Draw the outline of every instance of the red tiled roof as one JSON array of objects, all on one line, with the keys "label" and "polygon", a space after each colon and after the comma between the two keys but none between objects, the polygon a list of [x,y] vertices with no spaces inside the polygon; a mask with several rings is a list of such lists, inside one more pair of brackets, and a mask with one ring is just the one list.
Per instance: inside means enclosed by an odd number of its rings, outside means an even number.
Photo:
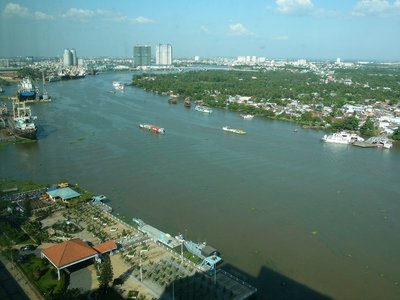
[{"label": "red tiled roof", "polygon": [[80,239],[72,239],[56,245],[50,247],[42,250],[42,251],[51,262],[59,268],[69,264],[92,256],[99,253],[91,247]]},{"label": "red tiled roof", "polygon": [[97,245],[94,245],[93,248],[100,253],[104,253],[117,249],[117,245],[116,245],[115,241],[111,240]]}]

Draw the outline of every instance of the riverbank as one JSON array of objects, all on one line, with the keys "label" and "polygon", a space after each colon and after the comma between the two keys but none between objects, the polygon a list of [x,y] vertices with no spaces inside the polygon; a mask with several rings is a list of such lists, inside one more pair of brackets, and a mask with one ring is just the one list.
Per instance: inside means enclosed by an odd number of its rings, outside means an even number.
[{"label": "riverbank", "polygon": [[[165,244],[164,235],[171,237],[167,234],[158,235],[151,232],[162,232],[157,229],[143,223],[139,228],[135,222],[129,224],[117,216],[111,213],[112,208],[105,204],[88,202],[78,198],[66,201],[69,203],[53,202],[43,193],[43,185],[30,182],[22,182],[6,180],[1,180],[1,186],[2,198],[13,202],[17,191],[19,201],[30,202],[35,201],[35,205],[31,204],[32,209],[29,224],[36,224],[41,232],[41,242],[35,251],[36,256],[44,249],[66,240],[79,238],[93,245],[112,240],[118,244],[118,250],[110,257],[114,271],[114,288],[126,298],[131,290],[140,293],[144,299],[160,298],[167,295],[171,296],[171,283],[182,287],[174,292],[176,296],[185,295],[190,290],[197,289],[197,286],[183,288],[183,282],[189,278],[194,278],[192,282],[209,281],[210,293],[235,295],[245,299],[256,292],[254,288],[226,272],[218,271],[219,285],[211,284],[211,274],[207,273],[199,266],[178,251],[183,245],[175,245],[176,249]],[[85,293],[90,293],[99,287],[95,268],[88,266],[85,272],[69,272],[71,289],[78,288]],[[13,253],[14,258],[29,275],[29,269],[26,265],[32,258],[24,258],[24,253],[17,254]],[[44,294],[53,293],[49,290],[46,290],[39,276],[36,285]],[[67,183],[63,183],[56,186],[52,185],[52,190],[65,187]],[[26,191],[27,188],[35,186],[40,189],[32,191]],[[16,251],[20,248],[21,244],[17,244],[12,247]],[[73,190],[84,190],[75,186],[70,186]],[[21,208],[28,207],[24,203]],[[24,193],[30,196],[25,198]],[[30,230],[24,229],[27,234]],[[28,281],[24,283],[29,286]]]}]

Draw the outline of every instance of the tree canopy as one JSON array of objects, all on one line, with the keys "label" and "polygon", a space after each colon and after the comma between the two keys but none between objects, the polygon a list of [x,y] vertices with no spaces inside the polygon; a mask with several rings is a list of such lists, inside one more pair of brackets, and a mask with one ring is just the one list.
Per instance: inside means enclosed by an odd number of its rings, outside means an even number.
[{"label": "tree canopy", "polygon": [[111,262],[109,255],[105,255],[104,257],[104,261],[99,265],[99,278],[98,278],[100,285],[101,288],[107,288],[113,279],[114,273],[113,275],[113,270]]}]

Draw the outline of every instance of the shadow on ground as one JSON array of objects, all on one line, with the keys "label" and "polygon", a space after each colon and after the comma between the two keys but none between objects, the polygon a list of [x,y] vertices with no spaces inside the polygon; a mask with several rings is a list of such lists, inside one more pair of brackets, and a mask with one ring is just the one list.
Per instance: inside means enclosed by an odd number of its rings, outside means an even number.
[{"label": "shadow on ground", "polygon": [[[265,266],[262,267],[257,277],[252,276],[227,263],[225,263],[219,268],[229,273],[241,281],[245,282],[257,289],[257,292],[248,299],[262,299],[285,300],[290,299],[303,300],[330,300],[332,298],[291,279]],[[218,273],[215,275],[211,274],[207,279],[202,278],[201,275],[196,274],[190,278],[183,278],[178,280],[166,287],[164,294],[159,298],[164,300],[171,299],[179,300],[184,299],[240,299],[240,292],[245,293],[245,289],[240,290],[238,287],[234,287],[234,292],[229,291],[229,288],[224,287],[224,283],[218,283]],[[217,285],[217,291],[212,287]]]}]

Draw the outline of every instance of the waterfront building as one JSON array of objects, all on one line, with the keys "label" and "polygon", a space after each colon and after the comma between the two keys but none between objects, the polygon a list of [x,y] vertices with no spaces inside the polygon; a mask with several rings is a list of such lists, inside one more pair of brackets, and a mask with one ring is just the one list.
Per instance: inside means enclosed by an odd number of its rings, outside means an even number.
[{"label": "waterfront building", "polygon": [[101,262],[100,257],[105,254],[116,250],[117,246],[114,240],[110,240],[100,244],[92,246],[88,244],[79,238],[74,238],[52,246],[46,248],[41,251],[41,257],[46,259],[57,269],[58,281],[61,277],[60,271],[69,267],[75,266],[76,268],[79,267],[79,264],[85,261],[94,261]]},{"label": "waterfront building", "polygon": [[169,44],[158,44],[156,47],[156,64],[159,65],[171,65],[172,63],[172,46]]},{"label": "waterfront building", "polygon": [[134,67],[143,66],[150,66],[151,64],[151,47],[146,45],[142,46],[137,45],[136,47],[135,45],[133,51]]}]

